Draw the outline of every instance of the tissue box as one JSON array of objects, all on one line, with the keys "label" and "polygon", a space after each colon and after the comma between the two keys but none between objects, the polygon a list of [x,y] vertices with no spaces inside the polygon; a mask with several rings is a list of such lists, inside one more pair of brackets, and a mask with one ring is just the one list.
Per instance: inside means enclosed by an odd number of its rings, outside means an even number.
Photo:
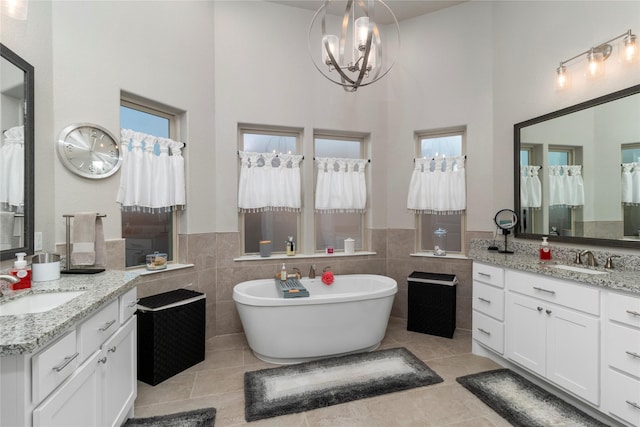
[{"label": "tissue box", "polygon": [[165,253],[156,252],[152,254],[146,255],[146,270],[159,270],[167,268],[167,254]]}]

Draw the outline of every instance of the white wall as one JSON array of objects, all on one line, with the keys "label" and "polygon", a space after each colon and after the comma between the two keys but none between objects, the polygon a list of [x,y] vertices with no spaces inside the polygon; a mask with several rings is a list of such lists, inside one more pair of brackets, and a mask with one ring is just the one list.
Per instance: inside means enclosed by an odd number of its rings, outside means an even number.
[{"label": "white wall", "polygon": [[[414,153],[414,131],[467,125],[468,230],[491,231],[493,214],[500,208],[513,207],[513,124],[573,104],[640,83],[640,72],[608,64],[606,78],[589,84],[575,81],[572,90],[560,94],[552,88],[558,62],[631,28],[640,32],[640,2],[614,1],[473,1],[401,23],[402,52],[391,74],[375,84],[350,94],[324,79],[314,68],[307,53],[307,30],[314,12],[260,1],[173,1],[81,2],[74,1],[30,2],[29,19],[23,23],[8,23],[3,16],[2,41],[36,66],[36,229],[45,232],[45,249],[53,249],[53,228],[56,242],[64,241],[63,213],[90,210],[105,211],[107,239],[120,238],[120,213],[114,199],[120,175],[98,182],[82,179],[66,171],[55,157],[53,142],[64,125],[83,121],[96,122],[115,132],[119,129],[118,105],[121,89],[187,111],[180,138],[187,142],[188,208],[181,230],[189,234],[219,231],[237,231],[237,128],[238,122],[290,126],[303,129],[304,157],[311,159],[313,129],[328,129],[371,133],[372,206],[369,226],[376,228],[414,228],[413,217],[406,212],[406,195]],[[304,193],[305,205],[312,202],[312,190]],[[312,168],[312,161],[305,161],[304,168]]]},{"label": "white wall", "polygon": [[528,119],[635,85],[640,84],[640,71],[638,65],[634,68],[624,67],[613,57],[606,61],[607,72],[603,79],[587,82],[582,73],[586,63],[584,58],[571,62],[568,68],[574,78],[571,90],[558,92],[554,90],[555,72],[560,62],[631,29],[637,34],[640,30],[640,1],[498,1],[493,3],[493,22],[494,72],[493,95],[494,116],[493,127],[494,135],[493,150],[497,159],[501,158],[507,165],[494,171],[494,182],[502,183],[496,193],[495,205],[513,206],[513,169],[508,167],[513,164],[513,125]]},{"label": "white wall", "polygon": [[[211,2],[191,1],[156,1],[95,2],[57,1],[53,3],[54,134],[48,136],[52,143],[58,132],[70,123],[85,122],[98,123],[119,136],[119,103],[122,90],[187,112],[181,127],[180,139],[188,144],[184,152],[188,171],[187,188],[188,210],[182,228],[192,233],[212,231],[215,223],[215,190],[213,183],[215,175],[213,124],[214,93],[213,8]],[[120,207],[115,201],[120,174],[98,181],[88,180],[72,174],[56,159],[52,159],[55,165],[55,199],[54,214],[57,242],[64,242],[64,214],[92,210],[107,214],[105,233],[107,239],[120,238]]]}]

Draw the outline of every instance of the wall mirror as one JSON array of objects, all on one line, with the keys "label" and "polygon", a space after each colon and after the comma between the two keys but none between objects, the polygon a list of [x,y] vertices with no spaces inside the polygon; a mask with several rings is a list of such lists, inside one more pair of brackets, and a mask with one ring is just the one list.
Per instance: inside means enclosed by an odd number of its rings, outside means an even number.
[{"label": "wall mirror", "polygon": [[34,67],[1,43],[0,46],[0,214],[0,260],[13,259],[18,252],[33,253],[34,222]]},{"label": "wall mirror", "polygon": [[640,248],[640,84],[632,87],[514,125],[515,208],[520,220],[516,232],[517,237],[539,239],[543,235],[550,235],[550,241],[558,241],[610,246]]}]

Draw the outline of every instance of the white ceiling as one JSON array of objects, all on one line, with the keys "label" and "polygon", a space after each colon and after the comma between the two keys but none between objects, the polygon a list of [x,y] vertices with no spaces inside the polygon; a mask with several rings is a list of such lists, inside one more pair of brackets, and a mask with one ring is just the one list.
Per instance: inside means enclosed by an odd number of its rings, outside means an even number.
[{"label": "white ceiling", "polygon": [[[469,0],[384,0],[399,21],[426,14],[462,3]],[[266,0],[271,2],[316,11],[324,4],[324,0]],[[380,24],[386,24],[390,23],[383,20]]]}]

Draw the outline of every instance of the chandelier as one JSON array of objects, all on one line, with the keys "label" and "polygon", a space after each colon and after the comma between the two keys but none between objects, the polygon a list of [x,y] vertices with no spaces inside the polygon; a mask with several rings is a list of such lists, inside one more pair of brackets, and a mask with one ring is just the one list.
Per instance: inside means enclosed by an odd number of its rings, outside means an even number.
[{"label": "chandelier", "polygon": [[[399,24],[394,14],[382,0],[326,0],[314,15],[309,30],[309,49],[314,65],[323,76],[332,82],[341,85],[346,92],[355,92],[359,87],[370,85],[385,76],[391,69],[395,61],[391,54],[398,52],[400,45]],[[389,23],[383,35],[377,22],[384,22]],[[338,18],[344,7],[343,20]]]}]

